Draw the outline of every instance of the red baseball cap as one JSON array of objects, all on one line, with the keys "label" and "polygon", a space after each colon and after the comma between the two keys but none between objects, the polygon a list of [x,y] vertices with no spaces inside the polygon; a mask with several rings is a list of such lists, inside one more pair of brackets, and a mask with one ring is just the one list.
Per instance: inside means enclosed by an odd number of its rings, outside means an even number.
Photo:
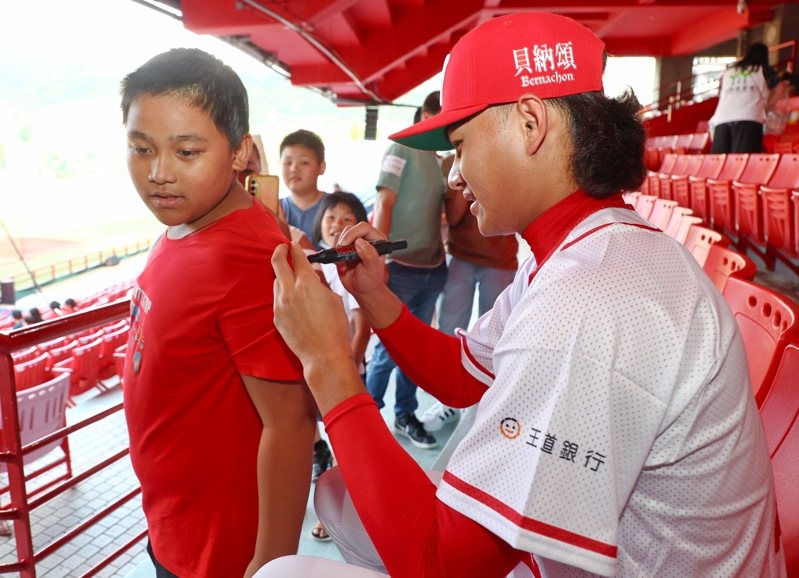
[{"label": "red baseball cap", "polygon": [[497,17],[483,23],[463,36],[454,46],[445,62],[441,113],[392,135],[390,139],[413,148],[425,150],[448,150],[452,148],[445,129],[450,126],[482,111],[492,105],[513,102],[522,94],[532,93],[544,99],[603,90],[604,43],[592,32],[574,20],[560,15],[540,12],[526,12]]}]

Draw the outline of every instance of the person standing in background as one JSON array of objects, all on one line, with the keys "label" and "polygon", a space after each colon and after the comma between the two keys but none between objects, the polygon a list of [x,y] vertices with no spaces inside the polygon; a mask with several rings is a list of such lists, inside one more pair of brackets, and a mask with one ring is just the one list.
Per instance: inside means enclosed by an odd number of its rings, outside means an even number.
[{"label": "person standing in background", "polygon": [[[498,296],[513,280],[517,267],[518,242],[515,235],[485,237],[480,233],[477,219],[470,211],[470,206],[461,193],[448,187],[445,202],[446,219],[448,224],[446,246],[449,255],[447,281],[439,301],[438,314],[438,329],[448,335],[456,335],[456,329],[468,330],[474,307],[475,292],[478,294],[478,316],[482,316],[492,308]],[[420,417],[421,421],[428,431],[435,432],[446,424],[458,419],[462,411],[437,402]],[[462,423],[452,435],[446,447],[454,448],[473,420],[472,408],[463,409]],[[442,161],[442,173],[447,176],[453,164],[454,155],[450,155]],[[438,460],[445,463],[449,453],[445,448]]]},{"label": "person standing in background", "polygon": [[719,99],[716,109],[709,122],[713,129],[711,153],[715,154],[738,153],[763,153],[764,124],[766,120],[766,111],[770,91],[778,82],[777,72],[769,64],[769,54],[767,46],[761,43],[755,43],[750,46],[744,58],[734,63],[724,71],[720,80]]},{"label": "person standing in background", "polygon": [[[284,217],[289,226],[300,231],[292,231],[292,239],[300,242],[302,236],[310,240],[313,233],[313,226],[321,200],[326,193],[318,189],[318,178],[324,174],[326,168],[324,144],[319,136],[311,131],[300,129],[285,136],[280,145],[280,158],[283,182],[290,191],[290,196],[280,199],[280,206]],[[322,247],[314,246],[317,250]]]},{"label": "person standing in background", "polygon": [[[389,288],[408,306],[411,313],[426,324],[430,324],[434,313],[436,301],[446,282],[447,272],[441,230],[442,203],[445,191],[445,184],[438,158],[434,152],[416,150],[394,142],[384,154],[377,186],[377,197],[372,218],[373,225],[388,237],[408,240],[408,249],[393,253],[387,262]],[[415,414],[418,404],[415,384],[398,368],[396,377],[395,432],[408,438],[413,445],[422,448],[434,448],[437,444],[435,437],[426,430]],[[382,343],[377,343],[367,373],[366,384],[369,392],[380,408],[384,406],[383,400],[392,371],[397,367]],[[422,107],[421,119],[431,118],[440,112],[439,91],[427,95]]]}]

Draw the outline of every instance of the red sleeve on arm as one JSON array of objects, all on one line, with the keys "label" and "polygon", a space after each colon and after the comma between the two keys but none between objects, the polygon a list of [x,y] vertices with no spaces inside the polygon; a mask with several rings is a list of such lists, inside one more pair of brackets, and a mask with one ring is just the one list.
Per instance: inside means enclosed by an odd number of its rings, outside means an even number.
[{"label": "red sleeve on arm", "polygon": [[377,335],[395,362],[412,381],[446,405],[453,407],[467,407],[477,402],[486,391],[487,387],[466,371],[461,362],[461,345],[456,337],[447,335],[422,322],[404,306],[397,321],[382,329],[376,330]]},{"label": "red sleeve on arm", "polygon": [[375,403],[368,394],[360,394],[342,402],[325,415],[324,420],[346,484],[358,514],[392,578],[503,578],[529,554],[514,549],[495,535],[437,499],[435,486],[421,468],[391,435]]}]

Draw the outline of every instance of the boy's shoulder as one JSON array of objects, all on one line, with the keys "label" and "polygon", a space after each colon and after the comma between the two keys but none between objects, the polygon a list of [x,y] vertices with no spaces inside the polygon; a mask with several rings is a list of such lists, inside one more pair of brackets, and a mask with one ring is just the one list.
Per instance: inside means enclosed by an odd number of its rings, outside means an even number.
[{"label": "boy's shoulder", "polygon": [[256,247],[262,249],[276,246],[285,240],[276,218],[261,203],[255,202],[251,207],[235,211],[221,218],[214,223],[202,234],[197,236],[197,242],[218,248],[241,245]]}]

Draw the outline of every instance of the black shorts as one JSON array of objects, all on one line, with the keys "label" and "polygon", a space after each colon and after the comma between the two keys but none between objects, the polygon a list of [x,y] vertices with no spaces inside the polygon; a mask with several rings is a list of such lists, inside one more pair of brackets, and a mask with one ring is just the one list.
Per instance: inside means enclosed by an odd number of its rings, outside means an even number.
[{"label": "black shorts", "polygon": [[151,559],[156,570],[156,578],[180,578],[171,572],[160,564],[155,557],[149,539],[146,548],[147,552]]},{"label": "black shorts", "polygon": [[713,154],[740,153],[763,153],[763,124],[755,121],[736,121],[718,125],[714,131],[711,152]]}]

